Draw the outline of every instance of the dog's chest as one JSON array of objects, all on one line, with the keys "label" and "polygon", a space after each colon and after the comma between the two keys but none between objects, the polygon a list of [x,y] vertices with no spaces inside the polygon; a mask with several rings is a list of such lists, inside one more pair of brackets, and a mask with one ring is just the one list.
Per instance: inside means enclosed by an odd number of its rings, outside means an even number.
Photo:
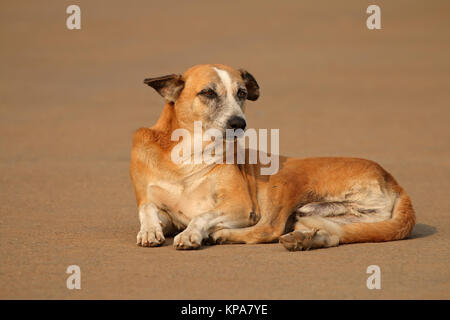
[{"label": "dog's chest", "polygon": [[176,221],[182,224],[188,224],[192,218],[200,214],[213,210],[216,204],[215,190],[213,180],[206,178],[202,178],[195,181],[154,181],[149,184],[147,189],[148,197],[158,208],[166,212]]}]

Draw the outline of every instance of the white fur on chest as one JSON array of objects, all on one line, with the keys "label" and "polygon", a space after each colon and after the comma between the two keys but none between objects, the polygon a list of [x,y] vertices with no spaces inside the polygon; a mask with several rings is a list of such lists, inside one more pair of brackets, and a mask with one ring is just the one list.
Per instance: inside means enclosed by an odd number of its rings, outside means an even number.
[{"label": "white fur on chest", "polygon": [[153,203],[160,209],[168,213],[173,220],[183,225],[187,225],[191,219],[198,215],[211,211],[215,208],[214,189],[213,184],[208,177],[203,177],[192,179],[191,176],[179,181],[167,181],[161,180],[153,182],[148,185],[147,191],[149,200]]}]

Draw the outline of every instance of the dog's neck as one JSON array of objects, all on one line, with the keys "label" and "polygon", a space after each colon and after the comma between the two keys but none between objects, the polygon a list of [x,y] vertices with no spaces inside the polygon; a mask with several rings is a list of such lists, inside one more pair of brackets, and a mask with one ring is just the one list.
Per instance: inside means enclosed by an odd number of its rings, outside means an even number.
[{"label": "dog's neck", "polygon": [[[158,146],[160,150],[164,150],[167,156],[171,157],[171,150],[180,142],[176,140],[175,141],[171,139],[173,132],[178,129],[185,129],[178,121],[173,103],[166,102],[162,112],[156,124],[151,127],[151,139],[154,144]],[[192,165],[178,164],[171,167],[171,170],[178,170],[182,174],[192,175],[193,173],[202,172],[209,169],[215,165],[208,165],[204,163],[199,164],[190,164]]]}]

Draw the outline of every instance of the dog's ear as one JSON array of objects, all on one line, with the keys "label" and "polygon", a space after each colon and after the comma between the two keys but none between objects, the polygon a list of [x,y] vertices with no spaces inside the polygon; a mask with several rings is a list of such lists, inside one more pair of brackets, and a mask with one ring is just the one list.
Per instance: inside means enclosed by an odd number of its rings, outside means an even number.
[{"label": "dog's ear", "polygon": [[247,99],[250,100],[254,101],[258,99],[260,94],[259,90],[259,86],[257,82],[253,76],[250,73],[243,69],[239,69],[241,76],[245,83],[248,94],[247,95]]},{"label": "dog's ear", "polygon": [[175,103],[182,90],[184,87],[184,82],[181,75],[172,74],[165,76],[153,78],[148,78],[144,79],[144,83],[150,86],[156,90],[160,95],[168,101]]}]

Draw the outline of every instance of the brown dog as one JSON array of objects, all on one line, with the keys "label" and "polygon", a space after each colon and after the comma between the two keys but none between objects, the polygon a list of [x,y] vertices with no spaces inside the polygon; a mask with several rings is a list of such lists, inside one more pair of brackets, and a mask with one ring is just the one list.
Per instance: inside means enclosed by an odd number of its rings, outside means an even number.
[{"label": "brown dog", "polygon": [[183,74],[147,79],[143,82],[155,89],[166,101],[161,117],[152,128],[140,128],[134,135],[130,171],[135,190],[141,225],[136,242],[143,246],[159,246],[165,241],[164,236],[184,230],[175,237],[174,246],[178,249],[191,249],[200,247],[204,239],[219,243],[259,243],[279,241],[289,250],[299,250],[335,246],[343,243],[388,241],[402,239],[409,235],[415,223],[415,215],[409,198],[401,186],[380,165],[368,160],[352,158],[320,158],[300,159],[280,157],[280,170],[274,175],[260,175],[262,164],[190,163],[175,163],[170,156],[178,141],[173,141],[172,134],[177,128],[194,133],[194,122],[200,121],[204,130],[213,128],[225,134],[226,129],[244,129],[246,125],[244,110],[244,100],[256,100],[259,96],[259,87],[253,76],[244,70],[236,70],[224,65],[199,65],[191,68]]}]

